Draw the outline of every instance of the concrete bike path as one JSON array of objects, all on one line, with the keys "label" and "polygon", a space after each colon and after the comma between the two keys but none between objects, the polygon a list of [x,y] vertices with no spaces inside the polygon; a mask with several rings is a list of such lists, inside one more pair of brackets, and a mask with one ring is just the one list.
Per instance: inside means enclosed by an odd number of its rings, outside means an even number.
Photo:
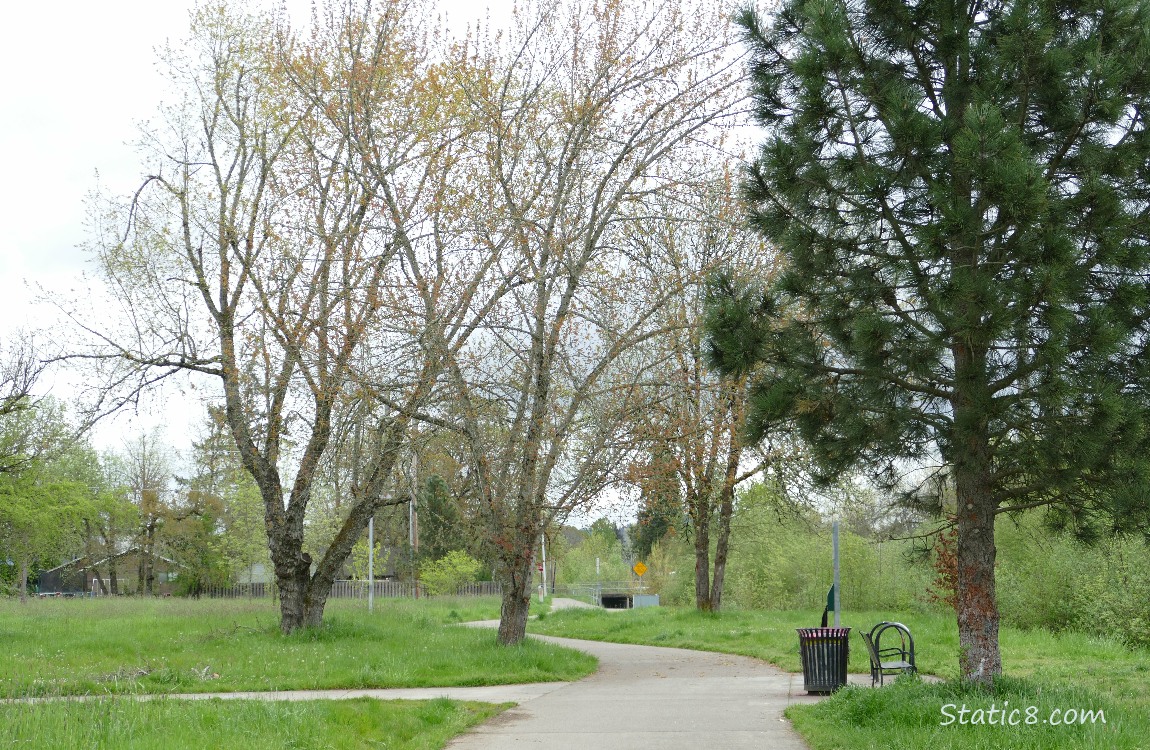
[{"label": "concrete bike path", "polygon": [[[805,750],[806,746],[781,713],[792,703],[807,703],[820,699],[803,693],[802,676],[789,674],[757,659],[717,653],[538,636],[531,636],[592,654],[599,659],[599,670],[593,675],[526,701],[450,742],[450,750],[496,750],[535,747],[559,750],[645,750],[696,750],[703,748],[774,750]],[[494,621],[474,626],[498,625]]]}]

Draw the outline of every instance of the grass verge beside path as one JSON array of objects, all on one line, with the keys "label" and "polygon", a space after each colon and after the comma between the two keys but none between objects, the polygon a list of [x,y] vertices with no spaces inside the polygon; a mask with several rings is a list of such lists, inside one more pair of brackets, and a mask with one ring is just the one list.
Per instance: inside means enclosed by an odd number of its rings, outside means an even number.
[{"label": "grass verge beside path", "polygon": [[329,605],[323,628],[284,636],[278,631],[278,611],[271,602],[255,600],[206,600],[160,599],[34,600],[25,605],[0,600],[0,639],[5,653],[0,662],[0,697],[143,693],[210,692],[487,685],[576,680],[595,671],[596,661],[587,654],[530,640],[511,648],[498,645],[494,631],[443,624],[498,615],[498,601],[460,600],[377,600],[374,613],[366,613],[366,602],[336,601]]},{"label": "grass verge beside path", "polygon": [[[1131,651],[1116,642],[1078,633],[1057,634],[1001,628],[1000,640],[1007,677],[988,693],[957,683],[957,629],[952,615],[941,613],[912,614],[862,611],[845,615],[843,625],[852,627],[849,671],[867,674],[870,666],[858,633],[883,620],[897,619],[909,626],[915,638],[919,670],[950,680],[936,685],[914,680],[879,690],[852,687],[814,705],[793,706],[786,713],[814,750],[899,747],[938,750],[981,748],[1075,749],[1080,748],[1146,748],[1150,730],[1150,651]],[[817,625],[819,612],[728,611],[715,615],[688,609],[652,608],[620,612],[565,610],[529,624],[530,632],[567,637],[725,652],[761,658],[791,672],[801,671],[795,628]],[[1107,724],[1052,724],[1052,712],[1103,710]],[[1020,708],[1019,725],[988,723],[991,706],[1000,711],[1007,700],[1011,709]],[[1026,710],[1032,705],[1038,723],[1026,726]],[[964,702],[970,710],[963,725],[958,713]],[[981,725],[970,724],[978,708],[983,709]],[[941,710],[951,703],[952,722]]]},{"label": "grass verge beside path", "polygon": [[118,750],[199,750],[203,748],[243,748],[247,750],[351,750],[387,748],[394,750],[437,750],[455,735],[509,707],[441,699],[430,701],[383,701],[364,699],[293,702],[225,701],[217,699],[198,701],[160,699],[141,702],[121,697],[84,702],[62,701],[30,705],[0,704],[0,746],[68,750],[75,748]]},{"label": "grass verge beside path", "polygon": [[1067,684],[1006,677],[997,681],[992,691],[973,687],[955,680],[933,684],[905,677],[881,689],[852,686],[817,704],[791,706],[785,713],[813,750],[852,750],[897,748],[911,750],[1138,750],[1146,748],[1150,735],[1150,720],[1144,710],[1117,695]]},{"label": "grass verge beside path", "polygon": [[[729,610],[716,615],[686,608],[653,607],[620,612],[597,609],[560,610],[528,625],[529,632],[558,636],[732,653],[760,658],[790,672],[801,671],[796,628],[818,626],[821,612],[787,611],[751,611]],[[865,624],[867,631],[872,624],[887,619],[899,619],[910,627],[916,640],[917,662],[923,672],[946,676],[957,667],[957,635],[953,621],[937,615],[908,615],[895,618],[890,613],[853,613],[842,625],[853,626],[849,666],[851,672],[869,673],[869,665],[864,648],[856,633]]]}]

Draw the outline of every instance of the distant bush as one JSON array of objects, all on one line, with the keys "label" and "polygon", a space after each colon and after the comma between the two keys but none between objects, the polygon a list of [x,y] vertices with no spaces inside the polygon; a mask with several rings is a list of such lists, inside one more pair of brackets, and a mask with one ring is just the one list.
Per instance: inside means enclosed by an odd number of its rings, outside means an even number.
[{"label": "distant bush", "polygon": [[1093,549],[1092,563],[1080,572],[1071,598],[1077,629],[1117,638],[1132,647],[1150,647],[1150,557],[1145,543],[1140,540],[1116,539]]},{"label": "distant bush", "polygon": [[[833,551],[831,523],[812,511],[796,511],[785,507],[773,488],[757,484],[740,494],[732,527],[731,554],[725,598],[740,607],[775,609],[820,608],[825,605],[827,593],[833,580]],[[841,599],[845,609],[891,610],[924,609],[927,585],[932,573],[926,561],[913,556],[911,543],[907,541],[877,541],[865,538],[843,526],[840,530],[840,559]]]},{"label": "distant bush", "polygon": [[[1089,546],[1048,528],[1042,511],[1031,511],[1017,518],[1000,517],[996,525],[996,578],[999,609],[1003,624],[1026,629],[1075,630],[1116,639],[1132,647],[1150,647],[1150,546],[1142,539],[1114,538]],[[756,485],[739,494],[733,523],[724,601],[737,607],[759,609],[813,609],[822,607],[833,576],[831,524],[815,512],[791,510],[770,486]],[[931,586],[936,576],[928,556],[917,554],[909,540],[878,541],[862,537],[845,526],[840,529],[841,591],[844,610],[918,611],[940,607],[932,601]],[[684,559],[676,585],[664,591],[664,600],[686,604],[693,603],[693,572]]]},{"label": "distant bush", "polygon": [[1133,647],[1150,646],[1150,550],[1142,539],[1112,538],[1087,547],[1064,534],[1052,532],[1044,526],[1042,513],[1033,513],[1016,520],[999,521],[996,531],[998,550],[996,577],[1000,613],[1005,624],[1023,628],[1041,628],[1054,632],[1069,629],[1115,638]]},{"label": "distant bush", "polygon": [[622,549],[612,525],[603,518],[595,522],[578,545],[554,555],[552,559],[559,558],[556,577],[556,584],[586,584],[598,581],[622,581],[631,580],[630,562],[624,559]]},{"label": "distant bush", "polygon": [[1073,627],[1077,619],[1074,592],[1086,568],[1097,555],[1097,550],[1082,547],[1067,537],[1051,533],[1042,527],[1040,511],[1018,519],[1000,519],[996,525],[997,563],[996,568],[996,585],[1000,614],[1005,624],[1026,629],[1042,628],[1055,632]]},{"label": "distant bush", "polygon": [[423,565],[420,572],[420,579],[427,593],[432,596],[457,594],[463,584],[478,581],[482,563],[461,551],[456,550],[448,553],[438,560]]}]

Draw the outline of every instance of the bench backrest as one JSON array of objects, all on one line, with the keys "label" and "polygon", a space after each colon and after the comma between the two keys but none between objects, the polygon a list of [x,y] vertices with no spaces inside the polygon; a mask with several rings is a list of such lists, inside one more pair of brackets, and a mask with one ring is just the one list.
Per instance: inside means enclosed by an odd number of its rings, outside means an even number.
[{"label": "bench backrest", "polygon": [[[873,628],[871,633],[876,653],[880,656],[885,653],[899,653],[904,661],[908,661],[911,665],[915,665],[915,656],[914,639],[908,627],[898,622],[883,622]],[[889,630],[893,630],[898,633],[900,640],[899,646],[883,649],[881,641],[882,635]]]},{"label": "bench backrest", "polygon": [[861,631],[860,633],[866,645],[871,663],[873,667],[878,667],[881,665],[881,661],[879,657],[870,633]]}]

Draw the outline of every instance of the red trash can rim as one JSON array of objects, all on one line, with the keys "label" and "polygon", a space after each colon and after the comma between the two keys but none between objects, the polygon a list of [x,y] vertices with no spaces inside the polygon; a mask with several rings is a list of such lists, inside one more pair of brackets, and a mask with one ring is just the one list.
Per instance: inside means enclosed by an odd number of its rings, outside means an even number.
[{"label": "red trash can rim", "polygon": [[796,629],[800,636],[805,637],[839,637],[848,636],[851,629],[850,627],[842,627],[838,628],[830,627],[817,627],[813,628],[798,628]]}]

